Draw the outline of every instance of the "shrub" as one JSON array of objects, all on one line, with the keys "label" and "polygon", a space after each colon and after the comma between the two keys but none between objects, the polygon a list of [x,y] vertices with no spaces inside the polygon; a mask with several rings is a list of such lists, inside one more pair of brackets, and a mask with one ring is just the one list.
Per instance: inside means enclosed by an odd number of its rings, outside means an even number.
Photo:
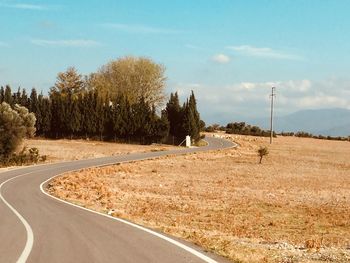
[{"label": "shrub", "polygon": [[8,104],[4,102],[0,105],[0,162],[6,163],[16,150],[24,137],[30,137],[34,136],[35,130],[34,124],[35,126],[36,119],[33,113],[29,113],[27,108],[16,105],[13,108]]},{"label": "shrub", "polygon": [[258,150],[258,154],[260,158],[259,163],[260,165],[262,162],[263,157],[268,155],[269,154],[268,149],[265,145],[264,148],[262,145]]},{"label": "shrub", "polygon": [[45,162],[47,158],[47,156],[46,155],[40,156],[39,151],[37,148],[31,148],[27,149],[27,147],[23,147],[22,150],[17,153],[14,153],[6,159],[2,160],[1,164],[4,166],[17,165],[24,165],[41,162]]}]

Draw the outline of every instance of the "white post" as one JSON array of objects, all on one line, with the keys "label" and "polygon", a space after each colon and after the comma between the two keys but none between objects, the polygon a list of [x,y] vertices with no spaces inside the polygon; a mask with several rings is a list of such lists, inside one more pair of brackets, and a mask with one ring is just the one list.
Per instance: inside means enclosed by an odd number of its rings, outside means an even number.
[{"label": "white post", "polygon": [[191,139],[189,135],[187,135],[186,138],[186,147],[191,147]]}]

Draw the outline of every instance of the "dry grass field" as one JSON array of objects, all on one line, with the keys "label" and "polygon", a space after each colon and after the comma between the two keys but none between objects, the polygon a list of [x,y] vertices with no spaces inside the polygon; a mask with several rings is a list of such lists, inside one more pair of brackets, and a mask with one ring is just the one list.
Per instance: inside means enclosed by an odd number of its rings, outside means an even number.
[{"label": "dry grass field", "polygon": [[[62,139],[58,140],[38,139],[25,139],[19,149],[25,147],[30,148],[34,147],[39,149],[40,155],[47,155],[47,162],[69,161],[102,157],[137,152],[157,151],[175,148],[164,145],[138,145],[96,141],[76,140],[68,140]],[[8,167],[6,168],[0,168],[0,172],[10,169],[17,167]]]},{"label": "dry grass field", "polygon": [[[270,147],[266,138],[233,135],[231,139],[239,143],[239,148],[180,156],[163,157],[159,159],[86,170],[63,175],[50,183],[49,192],[61,198],[99,211],[110,212],[114,215],[188,240],[237,262],[350,262],[350,143],[312,139],[287,137],[278,137]],[[270,153],[259,166],[256,152],[260,145],[268,145]]]}]

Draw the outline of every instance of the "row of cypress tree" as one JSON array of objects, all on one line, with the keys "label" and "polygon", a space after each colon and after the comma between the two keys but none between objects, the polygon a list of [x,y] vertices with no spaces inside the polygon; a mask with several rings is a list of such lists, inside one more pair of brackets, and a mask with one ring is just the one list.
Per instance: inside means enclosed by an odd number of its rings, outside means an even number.
[{"label": "row of cypress tree", "polygon": [[[11,87],[0,88],[0,103],[4,101],[11,105],[18,104],[24,106],[34,113],[37,119],[36,126],[36,136],[55,138],[94,138],[102,140],[114,140],[131,141],[146,144],[154,142],[177,141],[181,141],[186,135],[190,135],[196,142],[200,137],[200,131],[205,124],[200,120],[200,116],[197,110],[196,100],[193,91],[188,99],[181,107],[177,93],[171,95],[165,109],[158,115],[154,106],[147,104],[143,98],[139,99],[136,103],[130,104],[126,96],[121,95],[112,100],[101,96],[94,90],[86,90],[77,94],[70,91],[60,92],[54,89],[50,91],[49,96],[45,96],[37,93],[36,89],[33,88],[29,96],[24,89],[20,89],[12,94]],[[169,133],[171,138],[175,139],[169,139]]]},{"label": "row of cypress tree", "polygon": [[204,130],[206,124],[200,119],[200,115],[197,109],[197,105],[194,93],[192,90],[190,97],[181,107],[180,104],[178,93],[171,93],[169,101],[166,106],[165,110],[170,124],[169,131],[170,135],[175,138],[183,138],[189,134],[194,141],[198,141],[200,138],[200,131]]}]

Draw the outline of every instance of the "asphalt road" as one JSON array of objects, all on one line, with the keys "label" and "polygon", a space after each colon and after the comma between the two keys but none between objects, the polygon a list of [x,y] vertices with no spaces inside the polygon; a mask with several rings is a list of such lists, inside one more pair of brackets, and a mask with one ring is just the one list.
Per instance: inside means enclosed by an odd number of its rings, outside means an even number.
[{"label": "asphalt road", "polygon": [[0,173],[0,262],[33,262],[37,263],[62,262],[124,262],[226,262],[225,259],[204,251],[200,248],[186,242],[148,229],[123,220],[117,219],[80,208],[56,199],[46,194],[42,191],[47,181],[51,178],[65,172],[83,168],[130,161],[134,161],[172,154],[180,154],[226,148],[235,146],[231,142],[216,138],[207,138],[209,145],[204,147],[157,152],[139,153],[94,159],[34,166],[12,170]]}]

